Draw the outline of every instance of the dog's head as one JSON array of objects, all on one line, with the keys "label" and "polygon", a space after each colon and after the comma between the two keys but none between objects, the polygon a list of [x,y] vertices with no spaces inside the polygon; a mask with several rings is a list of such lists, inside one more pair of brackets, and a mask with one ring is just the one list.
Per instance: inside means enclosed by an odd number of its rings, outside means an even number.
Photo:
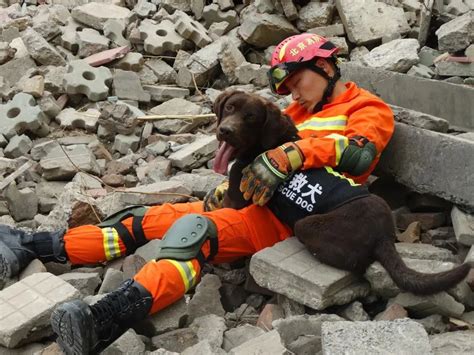
[{"label": "dog's head", "polygon": [[266,150],[271,149],[297,137],[297,130],[290,118],[282,114],[278,106],[259,96],[239,91],[225,91],[218,96],[214,103],[213,110],[217,117],[217,128],[216,135],[221,144],[214,163],[214,170],[221,173],[225,173],[230,160],[236,158],[253,158]]}]

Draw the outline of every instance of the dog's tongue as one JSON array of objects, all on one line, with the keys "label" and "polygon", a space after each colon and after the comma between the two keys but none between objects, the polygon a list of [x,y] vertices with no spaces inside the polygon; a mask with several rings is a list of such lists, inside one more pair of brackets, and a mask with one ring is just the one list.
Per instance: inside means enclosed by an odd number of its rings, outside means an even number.
[{"label": "dog's tongue", "polygon": [[226,175],[227,171],[227,170],[232,153],[236,150],[236,149],[229,144],[225,142],[222,142],[216,154],[213,166],[213,170],[218,173]]}]

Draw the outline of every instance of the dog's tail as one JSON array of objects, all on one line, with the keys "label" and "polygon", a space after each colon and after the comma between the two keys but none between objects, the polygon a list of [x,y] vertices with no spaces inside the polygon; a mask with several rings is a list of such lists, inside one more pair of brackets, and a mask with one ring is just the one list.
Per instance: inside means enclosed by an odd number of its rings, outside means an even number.
[{"label": "dog's tail", "polygon": [[382,238],[375,249],[374,255],[376,260],[380,262],[387,271],[397,286],[403,290],[408,291],[414,294],[423,295],[428,295],[443,291],[452,287],[459,283],[466,277],[470,270],[470,264],[463,264],[448,271],[430,274],[418,272],[407,267],[397,251],[394,244],[386,238]]}]

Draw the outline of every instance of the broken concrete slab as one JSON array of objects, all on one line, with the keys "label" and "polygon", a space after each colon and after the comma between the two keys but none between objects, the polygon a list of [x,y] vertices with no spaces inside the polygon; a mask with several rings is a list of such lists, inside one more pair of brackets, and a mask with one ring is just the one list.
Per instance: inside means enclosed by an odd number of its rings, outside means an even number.
[{"label": "broken concrete slab", "polygon": [[[125,189],[122,191],[116,193],[115,201],[117,206],[137,205],[151,205],[162,204],[167,202],[171,203],[186,202],[191,192],[180,183],[175,181],[165,181],[162,182],[151,184]],[[140,194],[140,192],[145,192],[148,194]],[[170,195],[165,194],[169,191]]]},{"label": "broken concrete slab", "polygon": [[209,160],[213,157],[218,147],[218,142],[215,136],[200,136],[192,143],[173,153],[168,157],[174,167],[178,167],[182,170],[187,171],[199,167]]},{"label": "broken concrete slab", "polygon": [[474,353],[474,331],[470,330],[466,330],[464,331],[458,331],[448,332],[441,334],[436,334],[429,337],[430,342],[434,355],[444,355],[451,354],[455,355],[462,354],[468,355]]},{"label": "broken concrete slab", "polygon": [[434,314],[438,314],[450,317],[458,318],[463,314],[465,307],[446,292],[441,292],[436,294],[427,296],[419,296],[409,293],[401,293],[389,301],[389,303],[397,303],[410,311],[410,313],[417,317],[425,317]]},{"label": "broken concrete slab", "polygon": [[233,348],[229,353],[231,355],[247,355],[251,353],[257,354],[260,353],[270,353],[276,355],[283,355],[287,353],[285,347],[282,345],[280,335],[276,330],[272,330],[250,340],[238,346]]},{"label": "broken concrete slab", "polygon": [[446,61],[440,61],[435,64],[435,70],[438,75],[443,76],[453,76],[466,77],[470,77],[474,76],[474,63],[461,63]]},{"label": "broken concrete slab", "polygon": [[113,94],[120,99],[127,100],[132,100],[142,102],[150,102],[150,95],[148,92],[144,91],[141,85],[139,77],[135,72],[116,69],[113,76],[113,82],[112,86],[113,90]]},{"label": "broken concrete slab", "polygon": [[[360,86],[379,96],[388,103],[433,115],[448,120],[450,124],[469,130],[474,129],[474,121],[472,118],[472,112],[474,112],[474,88],[461,85],[455,85],[440,81],[415,77],[393,72],[365,67],[351,63],[342,63],[341,68],[342,74],[345,79],[355,81]],[[443,105],[433,105],[432,102],[443,102]],[[392,90],[395,86],[398,90]]]},{"label": "broken concrete slab", "polygon": [[304,32],[312,28],[330,25],[332,21],[335,10],[335,6],[333,2],[320,2],[310,1],[306,6],[301,7],[298,18],[296,22],[296,26],[300,31]]},{"label": "broken concrete slab", "polygon": [[152,101],[161,102],[165,102],[174,99],[179,98],[183,99],[191,94],[189,89],[170,86],[147,85],[143,85],[143,89],[150,94]]},{"label": "broken concrete slab", "polygon": [[410,28],[405,17],[403,9],[372,0],[368,0],[356,3],[351,0],[336,0],[336,5],[340,16],[349,39],[353,43],[357,45],[369,44],[380,40],[384,35],[395,33],[403,34],[409,32]]},{"label": "broken concrete slab", "polygon": [[48,273],[36,273],[0,291],[0,307],[2,311],[0,313],[0,344],[9,348],[15,347],[19,345],[28,337],[28,341],[34,341],[39,336],[44,336],[50,324],[50,316],[55,306],[60,303],[81,297],[79,291],[69,284],[58,277]]},{"label": "broken concrete slab", "polygon": [[114,67],[119,69],[137,72],[141,70],[145,62],[145,61],[142,54],[137,52],[128,52],[124,57],[120,59],[113,65]]},{"label": "broken concrete slab", "polygon": [[249,324],[245,324],[228,330],[224,333],[223,344],[222,346],[224,350],[228,352],[232,349],[254,338],[264,334],[264,330],[258,327]]},{"label": "broken concrete slab", "polygon": [[363,57],[362,59],[369,67],[405,73],[414,65],[419,62],[418,52],[419,48],[419,44],[417,40],[412,38],[407,39],[396,39],[381,45],[375,48]]},{"label": "broken concrete slab", "polygon": [[266,13],[262,14],[258,13],[253,13],[253,14],[246,16],[241,23],[238,32],[246,42],[259,48],[265,48],[269,46],[277,44],[284,39],[290,36],[298,33],[298,30],[287,20],[283,16]]},{"label": "broken concrete slab", "polygon": [[36,195],[34,190],[28,187],[19,190],[15,183],[10,183],[5,191],[5,199],[8,204],[8,209],[10,214],[15,221],[31,220],[38,212],[38,196]]},{"label": "broken concrete slab", "polygon": [[[72,178],[76,173],[77,167],[84,171],[97,175],[100,173],[100,169],[98,165],[95,157],[90,149],[85,145],[72,145],[68,146],[56,146],[44,157],[40,160],[40,164],[43,170],[43,177],[47,180],[66,180]],[[71,160],[74,164],[73,166]]]},{"label": "broken concrete slab", "polygon": [[[402,123],[396,123],[395,132],[378,165],[378,171],[387,173],[394,176],[397,181],[421,193],[429,193],[451,201],[456,204],[467,206],[472,209],[474,208],[474,189],[464,189],[469,183],[470,176],[457,174],[460,164],[468,171],[474,171],[474,160],[470,158],[474,151],[474,142],[454,136],[425,130],[408,126]],[[437,162],[444,162],[441,164],[436,164],[423,158],[428,155],[437,156]],[[417,167],[413,166],[412,161],[417,161]],[[448,176],[452,171],[453,177]]]},{"label": "broken concrete slab", "polygon": [[71,16],[77,21],[87,25],[97,30],[104,30],[104,25],[107,21],[112,19],[120,22],[126,25],[136,17],[130,10],[124,7],[108,3],[91,2],[83,5],[74,7],[71,12]]},{"label": "broken concrete slab", "polygon": [[[362,285],[354,274],[328,266],[319,262],[296,238],[290,238],[278,243],[255,254],[252,258],[250,264],[250,273],[258,284],[275,292],[280,293],[298,302],[315,309],[320,310],[335,304],[346,304],[358,297],[368,293],[366,286]],[[280,274],[278,280],[267,276],[276,273]]]},{"label": "broken concrete slab", "polygon": [[139,335],[132,329],[128,329],[127,331],[100,353],[106,355],[124,355],[133,353],[140,354],[144,354],[146,348],[145,344]]},{"label": "broken concrete slab", "polygon": [[83,296],[93,295],[98,287],[102,281],[98,273],[89,273],[75,272],[71,272],[58,276],[63,280],[69,283],[75,288],[80,291]]},{"label": "broken concrete slab", "polygon": [[77,111],[72,108],[66,108],[57,115],[56,120],[60,125],[62,127],[70,129],[77,128],[81,128],[86,130],[92,133],[96,133],[98,123],[98,119],[100,115],[99,111],[91,108],[86,111],[82,112]]},{"label": "broken concrete slab", "polygon": [[438,38],[438,46],[440,51],[446,51],[453,53],[464,49],[474,42],[474,12],[470,11],[465,14],[454,19],[440,26],[439,29],[435,32]]},{"label": "broken concrete slab", "polygon": [[403,353],[413,353],[432,354],[431,348],[428,335],[422,326],[415,321],[406,319],[400,320],[392,321],[368,322],[324,322],[322,325],[322,335],[321,337],[323,354],[340,354],[353,352],[356,348],[359,353],[376,354],[383,354],[392,353],[396,348],[396,352]]},{"label": "broken concrete slab", "polygon": [[22,35],[22,40],[31,56],[34,59],[39,63],[43,65],[49,65],[62,66],[66,65],[65,59],[57,52],[55,48],[50,45],[41,35],[31,28],[27,28]]},{"label": "broken concrete slab", "polygon": [[109,49],[109,44],[110,40],[102,35],[97,31],[93,29],[88,28],[84,28],[83,30],[77,33],[77,40],[79,47],[77,55],[81,58],[89,57],[94,54],[102,52]]},{"label": "broken concrete slab", "polygon": [[12,158],[14,159],[25,155],[29,152],[33,145],[31,140],[27,135],[21,134],[23,135],[16,135],[12,137],[4,149],[4,153],[7,158]]},{"label": "broken concrete slab", "polygon": [[224,317],[225,312],[222,306],[219,290],[222,284],[218,276],[217,275],[207,274],[202,279],[197,286],[195,294],[188,304],[188,323],[192,323],[197,318],[211,314],[221,317]]},{"label": "broken concrete slab", "polygon": [[443,133],[447,133],[449,128],[449,122],[445,119],[413,110],[407,109],[399,106],[391,105],[389,106],[394,114],[395,120],[406,124],[425,129],[429,130]]}]

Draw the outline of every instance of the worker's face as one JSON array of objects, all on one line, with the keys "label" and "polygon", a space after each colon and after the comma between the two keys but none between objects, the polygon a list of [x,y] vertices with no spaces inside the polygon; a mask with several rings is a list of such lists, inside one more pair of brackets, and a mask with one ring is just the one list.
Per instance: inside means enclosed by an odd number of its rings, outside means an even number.
[{"label": "worker's face", "polygon": [[310,69],[304,68],[291,75],[285,82],[285,85],[291,92],[293,100],[298,101],[300,105],[304,107],[308,111],[311,113],[317,103],[322,100],[323,94],[327,86],[327,80],[315,72]]}]

